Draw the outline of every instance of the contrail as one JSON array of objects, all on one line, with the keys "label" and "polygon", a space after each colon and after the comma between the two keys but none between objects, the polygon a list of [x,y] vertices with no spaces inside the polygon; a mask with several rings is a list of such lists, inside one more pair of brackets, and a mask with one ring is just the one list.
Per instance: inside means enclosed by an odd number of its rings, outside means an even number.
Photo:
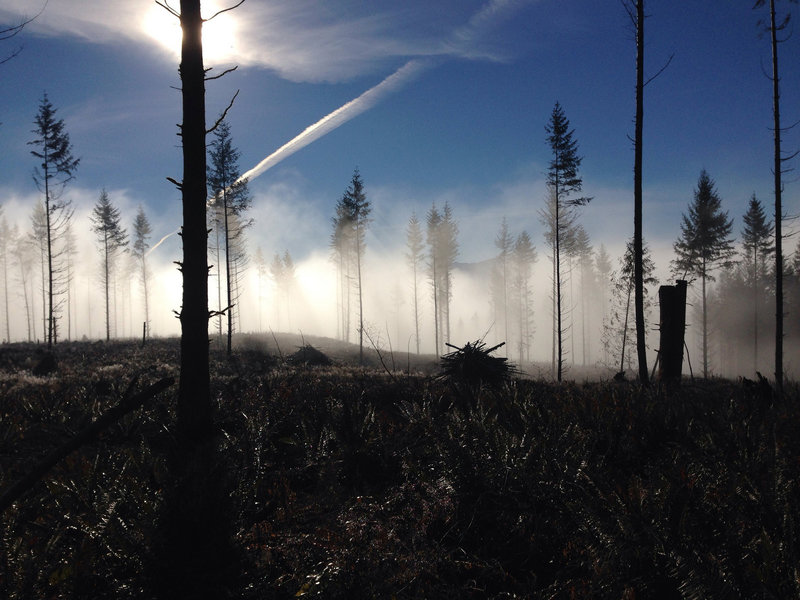
[{"label": "contrail", "polygon": [[412,59],[376,85],[308,127],[298,135],[265,158],[253,168],[241,175],[237,183],[245,179],[252,180],[284,159],[362,113],[373,107],[387,95],[397,90],[431,65],[432,61],[417,59]]},{"label": "contrail", "polygon": [[163,237],[153,246],[149,249],[145,256],[149,256],[150,252],[151,253],[159,246],[168,238],[173,235],[177,234],[180,230],[179,229],[175,231],[168,234]]},{"label": "contrail", "polygon": [[[305,129],[304,131],[269,155],[254,167],[240,176],[236,183],[245,179],[252,180],[294,153],[374,106],[389,94],[399,89],[423,71],[433,66],[435,62],[433,58],[422,59],[418,58],[409,61],[381,82]],[[489,0],[482,9],[475,13],[466,25],[456,30],[448,41],[444,43],[440,56],[463,57],[470,57],[469,47],[487,31],[499,22],[509,18],[523,7],[532,4],[536,0]]]}]

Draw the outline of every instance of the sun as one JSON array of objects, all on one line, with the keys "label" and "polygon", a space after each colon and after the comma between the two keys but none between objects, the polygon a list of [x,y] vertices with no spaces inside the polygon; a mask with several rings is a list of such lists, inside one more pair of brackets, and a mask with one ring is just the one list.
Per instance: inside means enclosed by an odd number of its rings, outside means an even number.
[{"label": "sun", "polygon": [[[234,61],[237,56],[237,43],[238,29],[234,11],[229,11],[220,14],[203,24],[203,49],[204,63],[210,66]],[[162,7],[154,4],[147,11],[142,19],[141,26],[142,31],[160,46],[169,52],[177,60],[180,56],[181,32],[179,20]],[[203,15],[208,18],[217,13],[220,9],[215,2],[204,2]]]}]

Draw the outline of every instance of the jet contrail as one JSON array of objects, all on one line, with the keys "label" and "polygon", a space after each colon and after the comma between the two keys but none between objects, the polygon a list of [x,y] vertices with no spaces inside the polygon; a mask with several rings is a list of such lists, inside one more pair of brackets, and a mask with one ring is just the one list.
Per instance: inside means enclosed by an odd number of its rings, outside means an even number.
[{"label": "jet contrail", "polygon": [[145,256],[149,256],[150,252],[151,253],[168,238],[173,235],[177,234],[180,230],[180,229],[177,230],[168,234],[163,237],[154,245],[149,249]]},{"label": "jet contrail", "polygon": [[376,85],[308,127],[301,133],[265,158],[253,168],[241,175],[237,182],[247,179],[252,180],[287,157],[374,106],[388,94],[395,91],[401,87],[431,65],[432,61],[417,59],[412,59]]},{"label": "jet contrail", "polygon": [[[433,58],[424,59],[418,58],[409,61],[378,84],[316,122],[239,177],[236,183],[246,179],[251,180],[257,177],[289,156],[374,106],[387,95],[399,89],[423,71],[433,66],[435,62]],[[469,21],[467,25],[455,31],[449,41],[445,43],[440,56],[458,56],[469,57],[470,52],[464,51],[488,29],[511,16],[524,6],[532,4],[535,0],[489,0]]]}]

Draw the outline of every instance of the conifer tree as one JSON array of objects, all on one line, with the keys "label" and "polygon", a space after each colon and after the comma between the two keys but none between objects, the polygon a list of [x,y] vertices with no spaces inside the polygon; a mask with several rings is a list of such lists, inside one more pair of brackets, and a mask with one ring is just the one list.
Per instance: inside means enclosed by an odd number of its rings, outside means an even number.
[{"label": "conifer tree", "polygon": [[509,338],[508,297],[509,277],[508,273],[510,256],[512,252],[514,243],[513,239],[509,231],[507,220],[503,217],[500,229],[495,239],[495,247],[500,251],[496,258],[498,271],[498,280],[500,284],[500,293],[499,304],[502,308],[499,315],[503,320],[504,342],[508,343]]},{"label": "conifer tree", "polygon": [[55,279],[59,266],[53,262],[56,257],[55,239],[64,223],[69,217],[69,202],[60,200],[65,185],[74,178],[80,159],[74,157],[68,134],[65,129],[64,120],[56,118],[56,111],[45,93],[40,103],[39,109],[34,121],[36,127],[31,131],[36,137],[28,143],[35,148],[30,153],[40,161],[34,172],[34,179],[39,189],[44,194],[46,248],[47,256],[47,311],[46,320],[48,348],[52,347],[56,333],[56,307],[54,301],[57,292]]},{"label": "conifer tree", "polygon": [[133,237],[132,252],[133,256],[138,262],[138,266],[140,281],[142,288],[142,292],[145,321],[145,336],[149,338],[151,331],[149,305],[149,282],[150,276],[146,258],[150,246],[149,241],[152,230],[150,223],[142,206],[139,206],[134,222],[133,229]]},{"label": "conifer tree", "polygon": [[721,199],[716,191],[714,182],[704,169],[699,178],[693,201],[690,205],[688,214],[683,214],[680,238],[673,244],[676,257],[672,265],[673,272],[681,279],[685,279],[687,275],[693,275],[701,279],[702,315],[702,352],[704,377],[707,378],[709,373],[708,346],[707,282],[715,281],[712,272],[717,268],[729,265],[734,252],[733,241],[730,236],[733,222],[722,209]]},{"label": "conifer tree", "polygon": [[546,139],[552,154],[547,173],[547,184],[553,196],[554,222],[554,267],[557,350],[557,380],[562,381],[564,352],[563,346],[562,291],[561,266],[560,264],[563,239],[561,233],[561,215],[566,207],[582,206],[588,203],[592,198],[572,196],[582,190],[582,179],[579,174],[582,158],[578,154],[578,146],[568,120],[560,104],[556,102],[549,121],[545,128],[547,134]]},{"label": "conifer tree", "polygon": [[768,221],[762,205],[754,193],[749,202],[748,209],[743,218],[742,242],[748,264],[749,278],[752,291],[753,305],[753,370],[758,369],[759,331],[759,300],[768,271],[766,267],[766,261],[775,249],[772,243],[772,223]]},{"label": "conifer tree", "polygon": [[227,353],[231,355],[232,347],[233,319],[235,299],[234,288],[238,287],[238,280],[234,276],[237,266],[234,257],[238,255],[241,261],[243,245],[237,244],[238,254],[233,247],[244,228],[251,223],[241,217],[251,203],[247,179],[241,179],[238,164],[240,152],[233,146],[229,123],[222,116],[217,124],[209,150],[208,177],[208,185],[213,196],[216,210],[211,214],[215,214],[214,225],[217,232],[217,271],[218,291],[222,283],[219,238],[222,237],[225,253],[225,287],[227,308],[219,307],[219,312],[227,314]]},{"label": "conifer tree", "polygon": [[413,319],[414,317],[414,331],[416,347],[416,353],[420,354],[420,337],[419,326],[420,322],[418,301],[419,301],[418,287],[419,275],[422,265],[424,249],[424,241],[420,222],[415,212],[411,216],[407,229],[407,238],[406,245],[407,249],[406,256],[407,261],[412,273]]},{"label": "conifer tree", "polygon": [[127,247],[127,233],[121,225],[121,219],[119,211],[111,202],[106,190],[103,190],[93,210],[91,217],[93,229],[97,236],[102,258],[102,266],[101,281],[104,287],[105,305],[106,339],[110,341],[111,335],[110,300],[109,290],[110,290],[118,256]]}]

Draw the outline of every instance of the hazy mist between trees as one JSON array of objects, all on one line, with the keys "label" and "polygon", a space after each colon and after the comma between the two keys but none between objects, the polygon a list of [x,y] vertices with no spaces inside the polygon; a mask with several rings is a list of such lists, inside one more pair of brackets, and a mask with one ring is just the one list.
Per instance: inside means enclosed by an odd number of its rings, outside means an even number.
[{"label": "hazy mist between trees", "polygon": [[[337,337],[336,268],[329,256],[330,221],[335,203],[347,184],[351,173],[343,173],[341,189],[331,191],[327,214],[308,214],[290,181],[253,193],[252,226],[245,234],[250,261],[244,275],[239,306],[241,332],[280,331]],[[363,174],[366,192],[374,208],[375,220],[367,231],[364,261],[364,312],[367,349],[373,343],[398,351],[415,351],[411,274],[405,258],[405,228],[413,210],[423,217],[431,205],[418,200],[402,205],[386,189],[370,187],[369,174]],[[458,345],[481,338],[492,344],[505,340],[503,323],[494,322],[489,290],[491,264],[498,253],[494,243],[505,213],[512,237],[521,233],[515,228],[525,211],[536,212],[544,205],[545,185],[539,181],[530,183],[511,201],[503,197],[498,205],[479,213],[462,211],[454,198],[434,199],[441,209],[445,199],[453,203],[454,218],[459,226],[459,256],[453,271],[451,314],[451,342]],[[91,233],[89,215],[101,191],[82,190],[76,181],[67,193],[73,198],[73,221],[78,247],[74,279],[73,339],[105,337],[101,255]],[[722,270],[708,288],[713,299],[710,356],[711,374],[752,376],[752,348],[742,324],[752,328],[752,302],[742,292],[725,300],[714,293],[724,281],[737,281],[735,270]],[[620,355],[604,351],[600,300],[595,289],[585,300],[581,297],[580,274],[576,271],[565,279],[567,333],[564,338],[566,379],[583,372],[569,367],[583,362],[582,325],[586,325],[586,364],[601,366],[600,374],[612,375],[619,369]],[[538,256],[532,272],[533,312],[533,340],[529,358],[539,364],[530,373],[550,376],[552,328],[552,264],[537,217],[530,234]],[[153,336],[177,335],[179,325],[172,311],[180,308],[180,275],[172,262],[178,258],[180,239],[173,234],[147,256],[151,277],[151,324]],[[116,318],[112,322],[112,337],[141,338],[144,311],[138,275],[133,268],[117,294]],[[701,305],[695,286],[690,286],[687,311],[689,356],[695,375],[702,375],[700,314],[693,311]],[[280,295],[268,270],[274,254],[288,251],[295,264],[296,282],[289,301]],[[16,268],[9,266],[9,307],[11,340],[26,340],[25,315]],[[434,353],[433,305],[426,273],[420,278],[421,352]],[[669,271],[673,240],[644,240],[651,249],[658,284],[674,283]],[[772,306],[765,298],[762,302],[759,371],[771,374]],[[25,232],[36,194],[32,191],[30,196],[5,202],[2,215]],[[120,209],[122,224],[130,233],[139,203],[121,190],[107,190],[111,201]],[[651,369],[658,338],[657,285],[649,285],[648,342]],[[612,233],[608,239],[589,239],[596,255],[602,243],[606,247],[613,271],[619,271],[626,240]],[[174,230],[174,220],[168,206],[163,214],[148,214],[154,230],[150,241],[152,245]],[[797,377],[799,349],[790,329],[787,334],[786,368],[789,378]],[[579,220],[590,231],[604,209],[601,198],[581,210]],[[628,337],[625,366],[631,377],[635,371],[635,337]],[[742,215],[730,214],[734,221],[733,232],[741,261]],[[253,259],[259,247],[266,260],[266,271],[260,274]],[[499,351],[519,362],[513,339]],[[719,334],[722,330],[736,333],[737,348]],[[583,324],[580,310],[583,302],[592,312]],[[612,308],[610,272],[605,307]],[[216,288],[216,267],[210,272],[209,287]],[[216,340],[216,320],[210,322],[209,335]],[[682,202],[688,207],[693,191],[688,189]],[[792,282],[787,280],[787,301],[792,297]],[[41,340],[41,322],[36,322],[37,339]],[[718,312],[720,301],[724,304],[725,317]],[[217,308],[214,292],[211,309]],[[294,233],[301,239],[292,243]]]}]

